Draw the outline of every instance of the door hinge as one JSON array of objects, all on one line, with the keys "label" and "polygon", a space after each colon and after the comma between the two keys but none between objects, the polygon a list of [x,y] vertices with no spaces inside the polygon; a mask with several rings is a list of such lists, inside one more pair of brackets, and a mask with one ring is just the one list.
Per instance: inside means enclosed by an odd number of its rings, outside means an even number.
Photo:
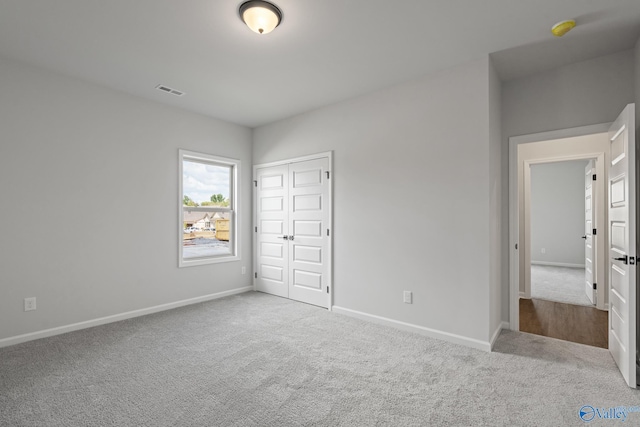
[{"label": "door hinge", "polygon": [[257,273],[258,272],[254,273],[254,276],[257,280],[257,275],[258,277]]},{"label": "door hinge", "polygon": [[331,230],[327,229],[327,236],[330,236],[330,231]]},{"label": "door hinge", "polygon": [[326,171],[326,176],[328,180],[330,177],[330,172],[328,171]]},{"label": "door hinge", "polygon": [[252,181],[254,182],[254,186],[257,187],[257,180]]},{"label": "door hinge", "polygon": [[593,174],[592,179],[594,181],[596,181],[596,174]]},{"label": "door hinge", "polygon": [[256,233],[258,230],[256,225],[255,230]]},{"label": "door hinge", "polygon": [[593,290],[597,290],[597,283],[593,283]]},{"label": "door hinge", "polygon": [[592,231],[592,235],[596,235],[597,234],[597,230],[594,228]]},{"label": "door hinge", "polygon": [[327,293],[329,293],[329,286],[326,287]]},{"label": "door hinge", "polygon": [[516,242],[515,247],[516,251],[518,249],[518,245]]}]

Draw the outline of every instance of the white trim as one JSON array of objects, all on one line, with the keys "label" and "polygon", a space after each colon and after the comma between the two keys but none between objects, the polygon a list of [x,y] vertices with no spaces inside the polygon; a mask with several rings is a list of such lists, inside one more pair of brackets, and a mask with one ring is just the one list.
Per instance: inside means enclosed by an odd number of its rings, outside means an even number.
[{"label": "white trim", "polygon": [[519,242],[519,221],[518,178],[517,146],[522,144],[589,135],[608,132],[611,123],[599,124],[558,130],[533,134],[509,137],[509,253],[509,317],[510,329],[519,331],[519,299],[521,295],[519,287],[519,252],[522,248]]},{"label": "white trim", "polygon": [[333,277],[333,237],[334,233],[333,224],[333,184],[334,180],[333,161],[333,152],[331,151],[324,153],[328,159],[329,165],[328,169],[330,177],[329,179],[328,198],[328,209],[329,213],[328,220],[328,229],[330,230],[330,234],[327,247],[328,253],[327,252],[328,272],[329,272],[327,280],[329,288],[328,307],[328,311],[332,311],[334,300]]},{"label": "white trim", "polygon": [[[524,259],[524,292],[526,300],[531,298],[531,270],[530,266],[531,256],[531,223],[530,219],[531,213],[531,170],[529,162],[525,162],[523,173],[523,182],[519,189],[523,191],[524,229],[524,240],[522,243],[521,257]],[[520,216],[517,220],[520,221]]]},{"label": "white trim", "polygon": [[406,331],[420,334],[426,336],[469,347],[489,352],[491,351],[491,343],[483,341],[425,327],[379,316],[337,306],[333,306],[333,311],[336,313],[382,325],[387,326]]},{"label": "white trim", "polygon": [[334,234],[333,223],[333,183],[334,179],[333,162],[333,151],[324,152],[271,162],[253,165],[252,185],[253,193],[253,222],[252,226],[253,242],[253,270],[252,275],[253,291],[257,290],[256,279],[255,275],[258,270],[257,261],[257,233],[254,231],[257,226],[257,202],[256,179],[257,169],[268,167],[278,166],[318,159],[327,158],[329,163],[328,170],[330,175],[328,193],[328,207],[329,213],[328,228],[330,231],[328,242],[328,250],[327,259],[329,274],[327,280],[329,288],[328,307],[328,311],[332,311],[334,298],[333,275],[333,238]]},{"label": "white trim", "polygon": [[[179,220],[178,233],[178,268],[220,263],[239,261],[241,260],[239,245],[241,234],[241,224],[240,219],[242,215],[240,208],[240,204],[239,189],[241,185],[241,160],[179,149],[178,184],[178,216]],[[227,209],[201,207],[192,209],[196,211],[209,211],[214,212],[223,211],[230,212],[231,219],[230,242],[232,249],[232,253],[228,255],[222,255],[199,258],[187,259],[183,259],[183,231],[182,227],[184,223],[183,216],[184,211],[183,202],[183,161],[190,160],[208,163],[217,163],[231,167],[232,180],[230,192],[231,206]]]},{"label": "white trim", "polygon": [[318,159],[328,157],[330,160],[330,167],[333,151],[325,152],[287,159],[267,163],[257,164],[253,165],[253,176],[255,176],[256,169],[261,168],[276,166],[285,165],[285,164],[301,162],[305,161]]},{"label": "white trim", "polygon": [[510,148],[514,145],[560,139],[591,135],[601,133],[608,133],[610,127],[612,123],[604,123],[557,130],[524,135],[514,136],[509,138]]},{"label": "white trim", "polygon": [[168,310],[184,306],[212,300],[246,292],[252,291],[252,286],[246,286],[241,288],[216,293],[188,299],[132,311],[76,323],[34,332],[6,338],[0,340],[0,348],[38,339],[62,334],[92,327],[137,317]]},{"label": "white trim", "polygon": [[519,299],[526,299],[525,294],[524,292],[519,292]]},{"label": "white trim", "polygon": [[562,263],[543,261],[535,261],[531,260],[531,265],[553,266],[561,267],[576,268],[580,268],[584,269],[586,265],[582,264]]}]

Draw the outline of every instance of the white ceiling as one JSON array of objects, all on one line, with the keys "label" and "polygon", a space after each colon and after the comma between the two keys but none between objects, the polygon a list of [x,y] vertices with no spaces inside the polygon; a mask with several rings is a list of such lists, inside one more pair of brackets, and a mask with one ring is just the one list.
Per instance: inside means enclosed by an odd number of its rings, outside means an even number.
[{"label": "white ceiling", "polygon": [[[243,125],[253,127],[346,99],[493,53],[494,60],[503,79],[509,79],[561,65],[631,48],[640,36],[640,0],[274,0],[284,13],[283,23],[271,34],[260,36],[250,31],[239,18],[237,10],[243,0],[0,0],[0,56],[19,60],[157,101]],[[550,27],[560,20],[577,19],[578,26],[561,40],[550,35]],[[181,98],[159,92],[153,88],[160,83],[187,93]]]}]

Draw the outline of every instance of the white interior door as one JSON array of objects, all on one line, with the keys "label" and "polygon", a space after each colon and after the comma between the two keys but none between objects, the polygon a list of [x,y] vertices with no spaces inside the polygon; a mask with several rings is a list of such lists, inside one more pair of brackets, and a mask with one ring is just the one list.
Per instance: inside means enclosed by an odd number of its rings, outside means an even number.
[{"label": "white interior door", "polygon": [[255,280],[256,290],[288,298],[288,282],[289,278],[288,269],[289,248],[288,241],[288,213],[289,209],[288,186],[289,173],[287,165],[256,169],[256,214],[255,231],[257,236],[255,252],[256,260],[256,275]]},{"label": "white interior door", "polygon": [[317,159],[296,161],[274,166],[256,167],[255,172],[256,187],[255,208],[255,284],[256,290],[327,308],[330,304],[330,210],[329,157],[322,157]]},{"label": "white interior door", "polygon": [[329,182],[327,178],[329,164],[328,157],[314,160],[289,164],[289,228],[290,232],[289,241],[289,298],[326,308],[329,304],[328,278],[329,274],[327,260],[328,254],[328,231],[329,211],[328,207],[329,189]]},{"label": "white interior door", "polygon": [[594,209],[595,205],[594,200],[595,192],[594,190],[593,179],[595,172],[594,161],[590,160],[585,169],[585,234],[583,237],[585,240],[585,291],[588,298],[592,304],[596,304],[596,291],[593,285],[596,276],[595,271],[596,262],[595,261],[595,237],[592,233],[594,226]]},{"label": "white interior door", "polygon": [[610,289],[609,294],[610,309],[609,314],[609,349],[628,385],[635,388],[637,384],[636,371],[636,224],[635,129],[634,117],[635,111],[634,104],[630,104],[623,111],[611,127],[609,132],[610,148],[610,165],[608,177],[609,193],[609,213],[608,217],[609,237],[609,259],[608,264]]}]

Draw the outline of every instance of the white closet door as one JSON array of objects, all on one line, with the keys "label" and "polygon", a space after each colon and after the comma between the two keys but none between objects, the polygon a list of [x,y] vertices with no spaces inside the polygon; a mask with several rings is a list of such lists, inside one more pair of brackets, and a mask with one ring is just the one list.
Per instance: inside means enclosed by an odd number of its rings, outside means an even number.
[{"label": "white closet door", "polygon": [[288,227],[288,165],[257,169],[256,174],[256,220],[257,234],[255,251],[256,261],[256,290],[288,298],[288,263],[289,253],[288,236],[289,232]]},{"label": "white closet door", "polygon": [[317,159],[300,161],[274,166],[256,167],[255,172],[256,187],[255,208],[255,280],[256,290],[327,308],[331,305],[329,289],[330,283],[330,206],[329,157],[322,157]]},{"label": "white closet door", "polygon": [[329,304],[328,278],[329,274],[329,265],[327,261],[329,238],[329,181],[327,177],[329,165],[327,157],[315,160],[293,163],[289,165],[289,256],[289,298],[327,308]]}]

